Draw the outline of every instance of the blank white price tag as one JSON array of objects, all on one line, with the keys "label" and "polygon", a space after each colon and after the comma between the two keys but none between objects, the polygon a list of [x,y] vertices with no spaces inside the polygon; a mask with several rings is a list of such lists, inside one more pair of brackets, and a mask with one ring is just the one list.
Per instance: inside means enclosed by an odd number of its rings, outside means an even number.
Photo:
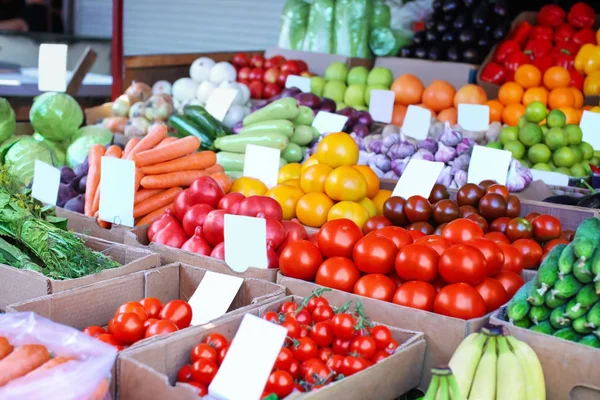
[{"label": "blank white price tag", "polygon": [[404,172],[399,179],[393,191],[392,196],[399,196],[407,199],[412,196],[418,195],[423,197],[428,198],[444,166],[443,162],[435,162],[423,160],[412,160],[411,158]]},{"label": "blank white price tag", "polygon": [[67,56],[68,46],[61,44],[41,44],[39,49],[38,70],[38,89],[42,92],[65,92],[67,87]]},{"label": "blank white price tag", "polygon": [[485,105],[463,104],[458,104],[458,123],[463,129],[471,131],[486,131],[489,127],[489,115],[490,111],[489,106]]},{"label": "blank white price tag", "polygon": [[583,111],[579,126],[582,130],[583,134],[583,141],[587,142],[596,150],[600,150],[600,113],[591,112],[592,111]]},{"label": "blank white price tag", "polygon": [[406,114],[401,130],[404,135],[420,140],[427,138],[431,122],[431,111],[422,107],[413,105],[409,105]]},{"label": "blank white price tag", "polygon": [[277,186],[280,156],[280,150],[256,145],[248,144],[245,151],[243,176],[255,178],[260,180],[269,188]]},{"label": "blank white price tag", "polygon": [[225,214],[224,221],[225,260],[229,267],[238,272],[243,272],[249,267],[264,268],[268,268],[268,262],[266,246],[266,220],[263,218],[258,218]]},{"label": "blank white price tag", "polygon": [[134,203],[135,163],[131,160],[124,160],[111,157],[102,157],[101,162],[101,176],[99,188],[101,192],[99,210],[99,218],[104,221],[110,222],[115,224],[133,227],[134,223],[133,213]]},{"label": "blank white price tag", "polygon": [[[213,398],[223,400],[259,400],[287,334],[287,329],[260,318],[251,314],[246,314],[243,319],[224,359],[218,371],[209,387],[209,395]],[[252,367],[248,368],[251,362]]]},{"label": "blank white price tag", "polygon": [[34,171],[34,175],[32,187],[32,197],[46,204],[56,205],[60,181],[60,170],[39,160],[35,160]]},{"label": "blank white price tag", "polygon": [[512,157],[512,153],[508,151],[496,149],[484,146],[475,146],[473,150],[468,170],[468,183],[473,183],[478,184],[484,180],[492,180],[501,185],[506,184],[508,170]]},{"label": "blank white price tag", "polygon": [[303,77],[295,75],[289,75],[286,79],[285,87],[288,88],[295,87],[299,89],[305,93],[310,93],[311,85],[311,78]]},{"label": "blank white price tag", "polygon": [[237,89],[229,88],[217,88],[212,91],[207,100],[205,109],[216,119],[222,122],[233,102],[238,93]]},{"label": "blank white price tag", "polygon": [[371,115],[374,121],[385,123],[391,123],[395,97],[394,92],[386,90],[372,90],[371,93],[369,108],[369,112]]},{"label": "blank white price tag", "polygon": [[244,278],[207,271],[194,293],[188,301],[193,311],[191,325],[201,325],[209,322],[225,314],[229,308],[233,300],[237,294],[244,280]]},{"label": "blank white price tag", "polygon": [[315,117],[311,126],[315,127],[320,134],[325,134],[335,132],[341,132],[348,119],[348,117],[342,115],[321,111],[319,111]]},{"label": "blank white price tag", "polygon": [[530,169],[534,181],[541,180],[548,185],[564,186],[568,186],[569,181],[569,177],[567,175],[560,173],[548,171],[543,171],[534,169]]}]

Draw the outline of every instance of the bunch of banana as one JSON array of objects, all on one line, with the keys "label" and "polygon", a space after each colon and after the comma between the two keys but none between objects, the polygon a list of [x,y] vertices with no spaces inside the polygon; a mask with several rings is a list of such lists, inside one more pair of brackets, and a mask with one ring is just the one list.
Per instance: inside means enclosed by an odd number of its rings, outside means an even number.
[{"label": "bunch of banana", "polygon": [[432,371],[433,375],[428,389],[424,397],[417,400],[465,400],[465,397],[461,395],[456,378],[449,367],[443,367],[441,368],[433,368]]}]

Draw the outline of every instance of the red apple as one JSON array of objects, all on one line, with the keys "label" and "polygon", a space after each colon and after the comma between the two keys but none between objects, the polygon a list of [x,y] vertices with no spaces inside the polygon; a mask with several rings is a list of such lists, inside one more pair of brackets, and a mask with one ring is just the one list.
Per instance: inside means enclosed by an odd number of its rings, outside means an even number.
[{"label": "red apple", "polygon": [[305,77],[309,78],[314,76],[313,74],[308,71],[304,71],[300,73],[301,78],[302,77]]},{"label": "red apple", "polygon": [[264,66],[265,60],[263,56],[261,55],[255,55],[251,57],[249,61],[250,66],[256,68],[261,68]]},{"label": "red apple", "polygon": [[259,81],[263,81],[264,77],[264,69],[262,68],[253,68],[250,72],[249,77],[248,79],[252,81],[256,81],[255,80]]},{"label": "red apple", "polygon": [[236,54],[235,54],[232,61],[232,64],[241,68],[243,67],[247,67],[249,65],[250,59],[248,53],[245,53],[241,52]]},{"label": "red apple", "polygon": [[264,97],[266,98],[270,98],[277,95],[281,93],[281,87],[274,83],[267,83],[264,88]]},{"label": "red apple", "polygon": [[242,67],[238,72],[237,79],[238,77],[238,81],[244,80],[248,80],[252,69],[249,67]]},{"label": "red apple", "polygon": [[302,72],[308,71],[308,65],[302,60],[294,60],[296,63],[301,73]]},{"label": "red apple", "polygon": [[264,84],[260,81],[252,81],[248,86],[250,93],[252,99],[262,99],[263,97]]},{"label": "red apple", "polygon": [[287,79],[288,75],[291,75],[287,72],[280,72],[279,76],[277,78],[277,82],[276,82],[279,86],[284,87]]},{"label": "red apple", "polygon": [[287,61],[284,57],[280,55],[276,55],[276,56],[270,58],[265,61],[265,68],[270,68],[275,67],[279,68]]},{"label": "red apple", "polygon": [[291,75],[298,75],[300,72],[299,66],[297,65],[296,61],[291,60],[286,62],[281,66],[281,72],[283,72],[287,73]]},{"label": "red apple", "polygon": [[274,67],[273,67],[266,70],[264,76],[264,82],[267,83],[276,83],[280,72],[278,68]]}]

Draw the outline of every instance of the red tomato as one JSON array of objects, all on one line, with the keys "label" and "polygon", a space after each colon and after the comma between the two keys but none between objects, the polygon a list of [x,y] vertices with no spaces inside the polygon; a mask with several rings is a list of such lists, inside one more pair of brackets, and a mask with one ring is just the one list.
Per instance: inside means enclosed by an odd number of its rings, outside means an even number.
[{"label": "red tomato", "polygon": [[394,262],[398,249],[392,240],[372,234],[364,237],[359,240],[354,247],[353,255],[353,259],[358,270],[364,273],[371,274],[369,273],[386,274],[394,270]]},{"label": "red tomato", "polygon": [[531,212],[524,218],[531,223],[539,216],[540,216],[540,214],[536,212]]},{"label": "red tomato", "polygon": [[390,355],[387,351],[383,350],[377,350],[373,356],[373,357],[370,358],[371,361],[375,363],[379,362],[384,359],[390,356]]},{"label": "red tomato", "polygon": [[321,304],[323,305],[318,305],[315,309],[312,314],[313,321],[315,322],[319,322],[326,321],[332,318],[335,314],[332,309],[328,304]]},{"label": "red tomato", "polygon": [[522,254],[524,262],[523,266],[526,269],[535,269],[539,267],[543,253],[542,247],[535,240],[529,239],[520,239],[512,243],[512,246],[518,250]]},{"label": "red tomato", "polygon": [[173,213],[177,220],[182,221],[184,216],[186,212],[191,206],[189,196],[189,189],[186,189],[180,193],[175,199],[174,204]]},{"label": "red tomato", "polygon": [[510,300],[513,297],[521,286],[525,284],[524,279],[520,275],[508,270],[504,270],[495,276],[493,278],[500,282],[505,289]]},{"label": "red tomato", "polygon": [[353,292],[355,294],[384,301],[390,302],[397,287],[395,283],[391,279],[384,275],[380,274],[369,274],[360,278],[356,283]]},{"label": "red tomato", "polygon": [[245,197],[242,193],[232,192],[231,193],[225,194],[220,200],[217,207],[219,209],[225,210],[229,214],[237,214],[238,209],[241,202]]},{"label": "red tomato", "polygon": [[376,231],[371,232],[371,234],[389,239],[395,244],[398,249],[400,249],[407,245],[411,244],[414,240],[411,232],[407,231],[407,230],[400,227],[394,226],[388,226],[380,229]]},{"label": "red tomato", "polygon": [[484,301],[486,306],[486,313],[489,313],[498,309],[509,300],[508,294],[500,282],[495,279],[489,277],[485,277],[483,281],[475,287],[478,293],[480,294]]},{"label": "red tomato", "polygon": [[306,305],[307,310],[312,313],[313,313],[316,307],[320,305],[329,305],[329,303],[325,297],[321,296],[311,296]]},{"label": "red tomato", "polygon": [[363,236],[359,227],[352,221],[348,219],[337,219],[325,223],[319,230],[317,234],[317,240],[318,246],[325,258],[337,256],[351,259],[354,246]]},{"label": "red tomato", "polygon": [[212,361],[204,359],[200,359],[192,364],[192,375],[193,379],[197,382],[209,386],[217,372],[218,368],[217,364]]},{"label": "red tomato", "polygon": [[289,372],[280,370],[271,373],[268,379],[265,389],[266,392],[275,393],[279,398],[283,398],[291,394],[294,388],[294,378]]},{"label": "red tomato", "polygon": [[334,337],[334,333],[333,329],[329,323],[325,322],[319,322],[312,326],[309,334],[311,339],[319,346],[324,347],[330,346],[332,344]]},{"label": "red tomato", "polygon": [[280,351],[273,367],[275,369],[285,370],[289,370],[289,369],[292,364],[293,359],[293,354],[291,350],[289,348],[283,347]]},{"label": "red tomato", "polygon": [[498,245],[502,251],[504,256],[504,263],[502,271],[510,271],[520,275],[524,267],[524,258],[521,252],[517,248],[507,244],[502,243],[498,243]]},{"label": "red tomato", "polygon": [[292,350],[294,357],[298,360],[302,362],[312,358],[316,358],[318,355],[318,347],[316,343],[312,339],[308,337],[301,337],[294,345]]},{"label": "red tomato", "polygon": [[207,204],[195,204],[188,209],[185,214],[181,222],[185,233],[190,237],[194,235],[195,231],[198,226],[202,227],[207,216],[214,208]]},{"label": "red tomato", "polygon": [[340,290],[347,292],[352,292],[354,286],[360,277],[360,273],[353,261],[347,258],[335,256],[326,260],[320,265],[315,278],[315,283],[323,286]]},{"label": "red tomato", "polygon": [[146,310],[143,305],[139,302],[127,302],[120,306],[115,313],[115,317],[120,314],[129,313],[134,313],[138,315],[142,322],[149,318],[148,314]]},{"label": "red tomato", "polygon": [[348,354],[350,345],[352,340],[353,339],[347,339],[335,338],[332,345],[332,349],[334,353],[340,355],[344,356]]},{"label": "red tomato", "polygon": [[421,231],[417,230],[409,230],[408,232],[412,239],[414,241],[419,238],[427,235]]},{"label": "red tomato", "polygon": [[187,364],[185,365],[179,369],[177,376],[177,381],[180,382],[189,382],[192,380],[191,369],[191,365]]},{"label": "red tomato", "polygon": [[294,278],[312,281],[314,280],[318,269],[323,260],[321,253],[317,247],[309,241],[304,240],[300,240],[287,245],[280,255],[280,272],[284,275]]},{"label": "red tomato", "polygon": [[450,241],[438,235],[428,235],[423,237],[419,238],[414,242],[417,244],[423,244],[428,246],[435,250],[441,257],[442,252],[452,245]]},{"label": "red tomato", "polygon": [[269,311],[265,313],[262,318],[270,322],[277,324],[279,323],[279,316],[277,312],[271,311]]},{"label": "red tomato", "polygon": [[311,325],[312,323],[312,317],[310,312],[306,309],[302,309],[302,310],[292,313],[295,319],[302,325]]},{"label": "red tomato", "polygon": [[470,285],[475,285],[481,282],[487,273],[486,260],[484,254],[477,248],[464,243],[452,246],[446,250],[440,258],[439,263],[439,272],[442,278],[448,283],[466,283]]},{"label": "red tomato", "polygon": [[319,349],[318,354],[318,359],[326,363],[328,359],[332,357],[334,354],[331,348],[329,347],[323,347]]},{"label": "red tomato", "polygon": [[157,320],[146,328],[144,336],[146,338],[150,337],[155,336],[165,335],[179,330],[178,326],[172,321],[166,320]]},{"label": "red tomato", "polygon": [[217,182],[211,176],[203,176],[195,180],[189,188],[189,200],[191,205],[202,204],[206,204],[213,208],[217,208],[219,202],[224,195],[223,191]]},{"label": "red tomato", "polygon": [[476,222],[480,227],[484,233],[488,233],[489,227],[487,220],[485,218],[478,214],[472,214],[464,218]]},{"label": "red tomato", "polygon": [[195,345],[191,352],[191,359],[192,363],[200,359],[204,359],[212,361],[217,363],[218,359],[218,353],[216,349],[206,343],[202,343]]},{"label": "red tomato", "polygon": [[429,283],[420,281],[410,281],[403,284],[397,289],[392,300],[395,304],[427,311],[433,311],[434,300],[437,293],[436,289]]},{"label": "red tomato", "polygon": [[356,321],[355,317],[351,314],[347,313],[339,313],[334,316],[331,321],[331,326],[333,330],[334,335],[338,338],[345,340],[349,340],[354,337]]},{"label": "red tomato", "polygon": [[145,298],[140,301],[140,303],[146,311],[148,318],[158,318],[161,310],[162,310],[163,306],[162,302],[156,298]]},{"label": "red tomato", "polygon": [[434,282],[438,275],[438,264],[439,256],[436,250],[427,245],[415,243],[402,248],[398,253],[395,260],[395,268],[397,273],[400,278],[407,281],[418,280],[429,282]]},{"label": "red tomato", "polygon": [[368,336],[359,336],[353,340],[350,346],[350,352],[358,355],[364,358],[369,359],[373,356],[376,350],[376,342],[372,337]]},{"label": "red tomato", "polygon": [[334,354],[332,357],[327,360],[326,364],[329,369],[337,374],[341,373],[341,367],[344,359],[344,355]]},{"label": "red tomato", "polygon": [[106,333],[98,336],[97,339],[101,341],[114,347],[115,347],[119,348],[120,346],[116,339],[115,339],[113,335]]},{"label": "red tomato", "polygon": [[144,334],[144,321],[136,314],[132,312],[126,312],[128,313],[119,314],[110,320],[108,327],[108,331],[120,344],[129,345],[143,338]]},{"label": "red tomato", "polygon": [[156,318],[148,318],[144,323],[144,329],[146,330],[155,322],[160,320]]},{"label": "red tomato", "polygon": [[287,301],[280,305],[279,312],[285,314],[289,313],[294,312],[299,308],[299,305],[293,301]]},{"label": "red tomato", "polygon": [[388,277],[397,285],[395,286],[400,286],[404,281],[404,280],[400,278],[395,270],[388,274],[387,273],[387,277]]},{"label": "red tomato", "polygon": [[486,260],[486,266],[487,276],[493,276],[500,272],[504,264],[504,255],[502,251],[498,245],[491,240],[483,238],[477,238],[464,243],[474,247],[481,251],[484,256]]},{"label": "red tomato", "polygon": [[292,339],[295,339],[300,338],[301,328],[299,323],[294,319],[287,317],[280,325],[288,330],[287,336]]},{"label": "red tomato", "polygon": [[506,235],[511,241],[515,241],[522,238],[531,238],[533,235],[533,226],[531,222],[524,218],[518,217],[513,219],[507,224]]},{"label": "red tomato", "polygon": [[218,333],[211,333],[204,338],[202,342],[208,344],[212,347],[218,352],[222,350],[224,348],[228,346],[228,342],[226,338],[222,335]]},{"label": "red tomato", "polygon": [[224,347],[219,351],[218,360],[218,365],[221,365],[223,361],[226,356],[230,346],[228,345]]},{"label": "red tomato", "polygon": [[97,326],[90,326],[86,328],[85,328],[83,332],[85,334],[92,337],[97,338],[101,335],[107,333],[105,329],[101,327]]},{"label": "red tomato", "polygon": [[454,244],[465,242],[474,238],[478,238],[483,237],[484,233],[481,227],[474,221],[464,218],[459,218],[447,224],[443,231],[442,236]]},{"label": "red tomato", "polygon": [[556,246],[560,244],[564,244],[567,245],[570,243],[566,240],[562,239],[554,239],[549,241],[544,245],[543,250],[544,254],[545,254],[549,252]]},{"label": "red tomato", "polygon": [[385,326],[381,325],[375,325],[371,330],[371,336],[374,340],[376,345],[376,350],[383,350],[388,346],[392,339],[391,333],[389,329]]},{"label": "red tomato", "polygon": [[192,318],[192,308],[186,301],[182,300],[173,300],[165,304],[160,313],[160,318],[164,320],[169,320],[175,323],[180,330],[186,328],[190,325]]},{"label": "red tomato", "polygon": [[501,217],[496,219],[490,224],[489,228],[491,232],[499,232],[505,234],[508,224],[511,220],[511,218],[507,217]]},{"label": "red tomato", "polygon": [[448,285],[442,289],[437,295],[434,302],[434,312],[439,314],[461,319],[467,320],[484,316],[486,312],[486,306],[484,301],[480,294],[471,286],[464,283],[456,283]]},{"label": "red tomato", "polygon": [[492,240],[495,244],[502,243],[509,244],[511,243],[507,236],[505,234],[498,232],[489,232],[484,235],[484,238],[487,239]]},{"label": "red tomato", "polygon": [[349,355],[344,358],[341,369],[343,376],[347,377],[359,372],[365,369],[369,366],[368,361],[363,358]]},{"label": "red tomato", "polygon": [[289,368],[289,369],[290,374],[295,378],[293,379],[298,379],[302,378],[301,363],[297,360],[293,359]]},{"label": "red tomato", "polygon": [[208,390],[206,386],[200,383],[192,381],[186,383],[194,387],[196,391],[196,395],[200,397],[206,396],[208,394]]},{"label": "red tomato", "polygon": [[316,359],[312,362],[306,366],[306,371],[304,375],[304,379],[307,383],[311,384],[315,384],[315,378],[323,383],[328,383],[331,379],[331,372],[325,363]]},{"label": "red tomato", "polygon": [[363,227],[363,232],[365,235],[371,232],[371,231],[375,231],[385,227],[392,225],[391,221],[384,216],[373,216],[368,219]]}]

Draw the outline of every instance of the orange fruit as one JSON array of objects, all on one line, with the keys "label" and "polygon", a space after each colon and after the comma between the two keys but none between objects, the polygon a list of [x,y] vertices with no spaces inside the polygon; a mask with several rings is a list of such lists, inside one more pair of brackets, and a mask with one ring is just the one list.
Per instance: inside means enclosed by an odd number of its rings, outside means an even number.
[{"label": "orange fruit", "polygon": [[430,84],[424,91],[422,95],[422,102],[431,108],[433,111],[438,112],[448,108],[452,107],[454,98],[456,91],[454,87],[448,82],[441,80],[433,80]]},{"label": "orange fruit", "polygon": [[522,99],[522,103],[526,106],[530,104],[531,102],[538,101],[546,105],[548,101],[548,94],[549,94],[547,89],[543,87],[533,87],[526,90],[524,94]]},{"label": "orange fruit", "polygon": [[564,87],[560,87],[552,90],[550,93],[548,100],[548,104],[550,109],[560,108],[565,107],[572,107],[575,103],[575,97],[573,93],[570,88]]},{"label": "orange fruit", "polygon": [[569,72],[565,68],[558,66],[554,66],[546,70],[543,77],[543,82],[546,87],[550,90],[561,87],[568,87],[571,79]]},{"label": "orange fruit", "polygon": [[525,64],[518,67],[515,73],[514,77],[514,81],[526,89],[538,86],[541,82],[542,77],[541,73],[539,69],[533,65],[529,64]]},{"label": "orange fruit", "polygon": [[457,109],[453,107],[451,107],[441,111],[437,116],[438,121],[443,122],[447,122],[451,125],[453,125],[457,124]]},{"label": "orange fruit", "polygon": [[587,111],[591,110],[594,106],[590,105],[585,105],[581,108],[582,112],[583,110],[587,110]]},{"label": "orange fruit", "polygon": [[561,107],[560,110],[565,114],[566,118],[566,124],[579,124],[581,116],[579,111],[572,107]]},{"label": "orange fruit", "polygon": [[574,106],[574,108],[578,109],[582,108],[584,101],[584,97],[582,92],[576,88],[574,87],[569,87],[573,94],[575,99]]},{"label": "orange fruit", "polygon": [[521,104],[508,104],[504,109],[502,113],[502,119],[505,124],[512,126],[517,126],[520,118],[525,114],[525,107]]},{"label": "orange fruit", "polygon": [[480,86],[473,84],[467,84],[459,89],[456,93],[454,97],[454,107],[458,109],[458,104],[484,104],[487,100],[487,96],[484,90]]},{"label": "orange fruit", "polygon": [[411,104],[418,104],[421,100],[424,89],[424,85],[418,77],[412,74],[403,74],[394,81],[391,88],[395,95],[395,103],[406,105]]},{"label": "orange fruit", "polygon": [[515,82],[506,82],[500,87],[498,95],[498,99],[501,103],[505,105],[514,104],[520,104],[524,93],[524,88]]},{"label": "orange fruit", "polygon": [[391,123],[394,125],[398,126],[402,126],[404,121],[405,116],[407,111],[407,106],[400,104],[395,104],[393,110]]},{"label": "orange fruit", "polygon": [[497,100],[489,100],[486,104],[489,106],[490,110],[490,122],[493,122],[498,121],[498,122],[502,121],[502,114],[504,109],[504,105],[499,101]]},{"label": "orange fruit", "polygon": [[318,192],[325,193],[325,182],[330,173],[333,171],[333,168],[327,165],[323,164],[317,164],[311,166],[307,168],[301,172],[300,181],[300,186],[301,190],[305,193],[309,193]]}]

